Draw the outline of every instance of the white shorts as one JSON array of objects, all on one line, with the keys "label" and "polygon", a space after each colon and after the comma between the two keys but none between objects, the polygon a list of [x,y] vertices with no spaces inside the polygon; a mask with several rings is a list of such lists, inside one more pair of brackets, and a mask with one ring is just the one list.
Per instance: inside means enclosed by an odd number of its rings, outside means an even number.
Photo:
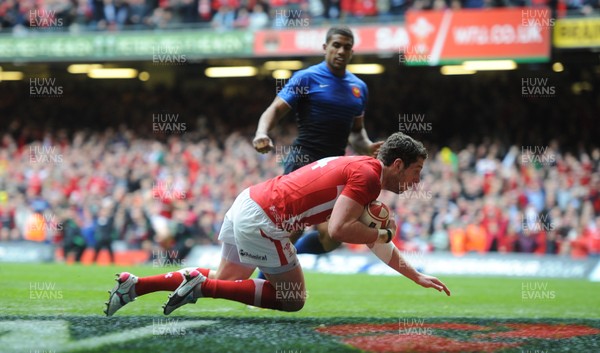
[{"label": "white shorts", "polygon": [[237,247],[240,262],[257,266],[266,273],[273,273],[274,271],[265,271],[263,267],[274,268],[280,268],[291,269],[297,266],[298,262],[295,248],[289,239],[289,232],[279,229],[275,225],[258,204],[250,198],[249,189],[245,189],[235,200],[232,206],[226,213],[219,236],[220,241]]}]

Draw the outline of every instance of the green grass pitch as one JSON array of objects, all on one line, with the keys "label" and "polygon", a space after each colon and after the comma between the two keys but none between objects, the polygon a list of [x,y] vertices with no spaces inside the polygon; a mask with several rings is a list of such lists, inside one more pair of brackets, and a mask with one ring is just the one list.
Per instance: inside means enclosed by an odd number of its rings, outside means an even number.
[{"label": "green grass pitch", "polygon": [[105,318],[102,312],[108,289],[114,286],[114,273],[126,270],[140,276],[152,275],[171,271],[177,268],[131,267],[127,268],[50,264],[0,264],[0,352],[145,352],[264,352],[268,353],[351,352],[600,352],[600,283],[578,280],[534,279],[530,278],[440,277],[452,291],[452,296],[448,297],[431,289],[425,289],[400,276],[340,275],[306,273],[308,299],[304,309],[294,314],[250,308],[245,305],[222,300],[200,299],[196,305],[187,305],[167,317],[163,316],[161,306],[166,300],[168,292],[154,293],[140,298],[122,309],[113,318]]}]

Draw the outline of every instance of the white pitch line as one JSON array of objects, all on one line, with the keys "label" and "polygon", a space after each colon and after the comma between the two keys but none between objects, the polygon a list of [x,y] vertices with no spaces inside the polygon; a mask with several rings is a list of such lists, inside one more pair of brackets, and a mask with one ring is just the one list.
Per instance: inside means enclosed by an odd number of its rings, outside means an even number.
[{"label": "white pitch line", "polygon": [[125,342],[168,333],[185,333],[185,330],[214,324],[218,321],[208,320],[180,321],[176,319],[160,319],[158,324],[141,327],[97,337],[93,337],[71,342],[68,322],[64,320],[30,320],[0,321],[0,332],[9,332],[0,336],[0,350],[6,353],[15,352],[31,352],[35,351],[58,352],[63,353],[93,349],[112,344]]}]

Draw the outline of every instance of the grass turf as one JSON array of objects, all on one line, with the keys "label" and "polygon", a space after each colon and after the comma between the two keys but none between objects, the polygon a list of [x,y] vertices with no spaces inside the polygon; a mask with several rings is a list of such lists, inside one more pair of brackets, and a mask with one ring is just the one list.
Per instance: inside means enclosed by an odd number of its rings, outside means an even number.
[{"label": "grass turf", "polygon": [[[361,317],[365,316],[395,318],[409,316],[444,317],[551,318],[600,318],[600,284],[581,280],[533,279],[523,278],[449,277],[441,278],[452,291],[452,296],[448,297],[431,289],[425,289],[400,276],[340,275],[306,273],[308,299],[304,309],[296,313],[249,309],[244,305],[223,300],[206,299],[177,311],[172,315],[187,316],[200,315],[204,316],[277,317]],[[2,315],[102,315],[103,303],[108,297],[106,291],[114,286],[114,273],[126,270],[140,276],[145,276],[168,272],[178,268],[73,266],[58,264],[0,264],[0,290],[2,294]],[[166,300],[168,292],[158,292],[140,298],[133,304],[125,307],[116,315],[161,315],[161,306]],[[554,293],[553,298],[540,298],[544,292]]]},{"label": "grass turf", "polygon": [[[338,275],[306,273],[308,300],[303,310],[295,314],[250,308],[245,305],[222,300],[202,299],[195,305],[187,305],[166,318],[162,314],[161,306],[166,300],[168,292],[156,293],[141,297],[121,310],[112,318],[105,318],[102,313],[103,303],[108,298],[106,291],[114,285],[114,273],[126,270],[142,277],[166,272],[177,268],[72,266],[61,264],[0,264],[0,320],[6,324],[0,327],[0,352],[27,352],[27,333],[22,340],[11,341],[8,322],[20,324],[29,320],[34,330],[46,327],[50,341],[60,335],[52,331],[67,330],[68,341],[45,345],[41,338],[37,351],[50,351],[58,345],[57,352],[81,351],[90,352],[192,352],[199,343],[204,347],[203,352],[250,352],[289,353],[293,351],[310,352],[357,352],[357,347],[372,351],[391,351],[437,352],[434,348],[398,345],[398,328],[404,317],[425,326],[448,322],[481,325],[480,332],[508,329],[498,323],[556,324],[560,326],[585,325],[600,330],[600,284],[579,280],[534,279],[524,278],[450,277],[441,278],[453,292],[450,298],[431,289],[425,289],[400,276]],[[488,342],[481,346],[459,346],[456,351],[524,352],[524,347],[529,350],[570,351],[571,347],[588,352],[600,346],[598,334],[580,338],[572,337],[570,341],[527,340],[527,346],[494,346]],[[371,325],[363,332],[367,339],[376,330],[378,341],[383,342],[394,332],[393,342],[386,346],[361,345],[351,333],[319,334],[315,329],[346,324]],[[427,339],[450,339],[477,343],[476,330],[440,331],[427,331]],[[116,332],[139,329],[140,339],[127,338],[121,343]],[[446,341],[439,341],[443,349],[450,347]],[[516,344],[513,338],[500,344]],[[392,324],[394,328],[376,326]],[[102,336],[106,341],[93,340]],[[152,332],[143,330],[152,327]]]}]

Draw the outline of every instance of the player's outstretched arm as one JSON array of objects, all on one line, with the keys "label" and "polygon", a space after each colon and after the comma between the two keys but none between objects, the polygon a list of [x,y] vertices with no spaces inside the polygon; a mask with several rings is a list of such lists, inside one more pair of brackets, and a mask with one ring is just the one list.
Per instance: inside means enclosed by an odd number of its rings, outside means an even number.
[{"label": "player's outstretched arm", "polygon": [[[358,220],[365,207],[352,199],[344,195],[340,195],[333,208],[332,212],[328,225],[328,230],[332,239],[341,242],[360,244],[367,244],[373,253],[389,266],[401,274],[418,284],[426,288],[433,288],[439,291],[443,291],[449,296],[451,291],[437,278],[420,273],[411,266],[401,255],[399,251],[392,242],[381,241],[384,239],[379,234],[379,230],[368,227]],[[396,226],[392,219],[390,223],[391,230],[395,233]]]},{"label": "player's outstretched arm", "polygon": [[272,130],[276,123],[288,113],[291,109],[289,105],[284,100],[279,97],[275,97],[274,101],[271,104],[263,113],[260,118],[258,124],[254,139],[253,140],[253,145],[256,150],[261,153],[267,153],[273,149],[273,143],[267,133]]},{"label": "player's outstretched arm", "polygon": [[419,272],[415,269],[403,258],[398,249],[394,245],[394,249],[392,257],[388,265],[406,277],[412,280],[416,283],[426,288],[433,288],[439,291],[444,291],[450,297],[450,292],[446,285],[436,278],[432,276],[426,275]]},{"label": "player's outstretched arm", "polygon": [[349,139],[350,144],[354,150],[358,153],[371,156],[376,157],[380,147],[384,141],[372,142],[369,138],[367,133],[364,127],[364,120],[363,116],[359,116],[354,118],[354,123],[350,134]]},{"label": "player's outstretched arm", "polygon": [[399,251],[393,243],[372,243],[374,244],[366,244],[374,254],[389,266],[404,276],[412,280],[416,283],[426,288],[433,288],[439,291],[443,291],[450,297],[450,292],[446,285],[437,278],[420,273],[409,264],[402,256]]}]

